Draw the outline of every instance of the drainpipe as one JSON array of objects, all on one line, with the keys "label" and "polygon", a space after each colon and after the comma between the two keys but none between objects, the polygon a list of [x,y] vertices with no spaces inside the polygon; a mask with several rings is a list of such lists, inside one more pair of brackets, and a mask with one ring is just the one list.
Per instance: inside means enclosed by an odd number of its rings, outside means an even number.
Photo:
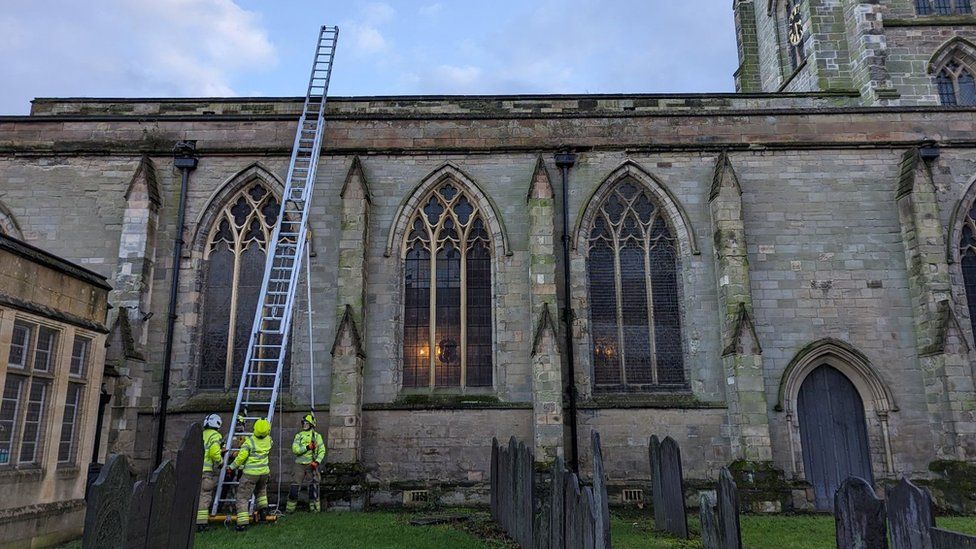
[{"label": "drainpipe", "polygon": [[164,443],[170,378],[174,337],[175,324],[177,317],[176,311],[180,276],[180,264],[184,242],[183,237],[185,222],[186,197],[190,172],[197,167],[198,159],[195,154],[196,140],[178,141],[174,149],[174,166],[181,171],[181,185],[179,197],[177,222],[172,263],[173,272],[169,298],[162,383],[153,469],[161,464]]},{"label": "drainpipe", "polygon": [[565,324],[565,347],[568,365],[569,388],[568,392],[569,406],[570,452],[569,464],[572,471],[579,474],[577,411],[577,389],[575,381],[575,371],[574,348],[572,329],[572,298],[570,268],[570,250],[568,190],[569,169],[574,166],[577,156],[568,149],[555,155],[555,162],[561,173],[562,229],[563,259],[563,320]]}]

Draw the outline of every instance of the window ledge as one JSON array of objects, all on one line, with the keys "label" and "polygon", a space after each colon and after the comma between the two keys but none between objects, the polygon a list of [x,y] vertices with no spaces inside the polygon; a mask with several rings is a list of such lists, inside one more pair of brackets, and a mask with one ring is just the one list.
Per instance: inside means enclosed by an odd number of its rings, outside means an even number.
[{"label": "window ledge", "polygon": [[[218,413],[222,412],[233,413],[238,392],[212,391],[201,390],[178,405],[168,407],[168,414],[179,413]],[[282,391],[278,396],[280,402],[285,412],[300,411],[307,411],[307,405],[300,406],[295,404],[291,396]]]},{"label": "window ledge", "polygon": [[976,26],[976,15],[964,15],[960,14],[952,15],[935,15],[923,15],[912,18],[887,18],[883,20],[883,25],[890,28],[903,27],[931,26]]},{"label": "window ledge", "polygon": [[628,409],[651,408],[689,409],[727,409],[727,403],[723,401],[705,401],[688,392],[668,394],[598,394],[577,404],[577,409]]},{"label": "window ledge", "polygon": [[57,469],[57,478],[62,479],[73,479],[77,477],[80,472],[80,468],[75,464],[60,464]]},{"label": "window ledge", "polygon": [[26,482],[38,482],[44,477],[44,470],[39,467],[25,467],[23,468],[12,468],[0,470],[0,484],[8,484]]},{"label": "window ledge", "polygon": [[363,404],[363,410],[445,410],[468,409],[532,409],[532,402],[501,402],[496,395],[490,394],[431,393],[425,389],[424,393],[403,393],[391,403],[369,403]]}]

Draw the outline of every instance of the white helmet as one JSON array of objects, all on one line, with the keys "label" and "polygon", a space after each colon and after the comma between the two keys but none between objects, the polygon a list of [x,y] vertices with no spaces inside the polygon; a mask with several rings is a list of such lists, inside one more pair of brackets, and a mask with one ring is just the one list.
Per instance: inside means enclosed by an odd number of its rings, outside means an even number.
[{"label": "white helmet", "polygon": [[203,424],[204,428],[221,429],[222,421],[219,415],[215,414],[208,414],[204,419]]}]

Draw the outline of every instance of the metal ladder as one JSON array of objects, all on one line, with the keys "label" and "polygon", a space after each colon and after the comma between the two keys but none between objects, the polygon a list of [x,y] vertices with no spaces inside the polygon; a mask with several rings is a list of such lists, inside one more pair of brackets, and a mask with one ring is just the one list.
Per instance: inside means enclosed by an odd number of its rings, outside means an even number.
[{"label": "metal ladder", "polygon": [[[234,503],[234,499],[228,496],[228,488],[239,482],[226,479],[226,471],[232,455],[241,447],[241,442],[252,434],[254,422],[261,418],[272,422],[288,345],[289,331],[306,241],[307,218],[324,132],[324,112],[339,29],[335,27],[321,26],[304,104],[295,137],[280,211],[271,239],[260,293],[240,382],[234,413],[225,446],[226,450],[211,511],[214,516],[222,503]],[[243,418],[244,425],[238,425],[238,418]]]}]

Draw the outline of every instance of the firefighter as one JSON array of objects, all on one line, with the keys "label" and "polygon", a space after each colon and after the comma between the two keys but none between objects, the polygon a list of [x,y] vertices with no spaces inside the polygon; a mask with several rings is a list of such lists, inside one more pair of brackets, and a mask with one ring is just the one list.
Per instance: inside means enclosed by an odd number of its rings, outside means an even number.
[{"label": "firefighter", "polygon": [[203,423],[204,429],[202,433],[204,453],[202,482],[196,523],[198,532],[207,529],[210,506],[212,502],[213,494],[217,479],[217,475],[222,464],[223,452],[222,448],[223,438],[219,430],[222,424],[220,416],[212,413],[205,417]]},{"label": "firefighter", "polygon": [[320,477],[319,466],[325,460],[326,450],[322,435],[315,431],[316,421],[313,415],[309,413],[304,416],[302,420],[301,429],[296,435],[291,449],[295,455],[295,464],[293,468],[293,478],[290,488],[286,510],[290,513],[296,510],[300,488],[306,481],[310,481],[309,490],[309,510],[315,512],[320,511],[319,491],[320,485]]},{"label": "firefighter", "polygon": [[261,520],[265,519],[268,506],[267,488],[270,478],[269,458],[273,443],[270,433],[271,429],[270,422],[265,419],[258,419],[254,425],[253,434],[245,439],[233,463],[229,466],[228,477],[232,476],[231,471],[242,470],[242,475],[236,491],[237,531],[245,531],[250,521],[248,511],[248,503],[253,494],[255,498],[255,508]]}]

